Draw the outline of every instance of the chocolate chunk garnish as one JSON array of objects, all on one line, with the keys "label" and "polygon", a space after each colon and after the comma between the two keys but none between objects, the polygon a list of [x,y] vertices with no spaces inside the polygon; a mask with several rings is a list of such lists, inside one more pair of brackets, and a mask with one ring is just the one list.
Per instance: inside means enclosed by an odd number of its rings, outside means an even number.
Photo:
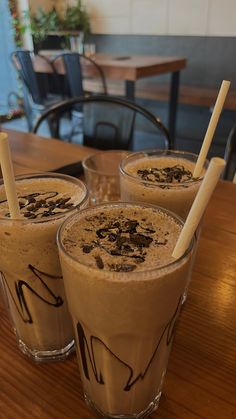
[{"label": "chocolate chunk garnish", "polygon": [[[172,167],[158,168],[154,167],[146,169],[140,169],[137,171],[137,175],[142,179],[147,181],[159,183],[173,183],[190,182],[196,180],[190,171],[184,168],[184,166],[180,165],[176,165]],[[168,187],[163,185],[159,187],[165,188]]]},{"label": "chocolate chunk garnish", "polygon": [[164,241],[157,240],[155,243],[155,244],[160,245],[166,245],[168,241],[167,239],[162,240]]},{"label": "chocolate chunk garnish", "polygon": [[104,268],[104,264],[102,259],[101,256],[98,255],[96,256],[95,257],[96,264],[99,269],[103,269]]},{"label": "chocolate chunk garnish", "polygon": [[125,224],[123,231],[126,232],[132,233],[136,232],[136,229],[139,224],[137,220],[128,220]]},{"label": "chocolate chunk garnish", "polygon": [[100,238],[104,238],[108,236],[110,231],[109,232],[109,228],[102,228],[96,231],[96,235]]},{"label": "chocolate chunk garnish", "polygon": [[110,264],[109,266],[110,270],[117,272],[128,272],[132,271],[136,269],[136,265],[130,264]]},{"label": "chocolate chunk garnish", "polygon": [[138,234],[133,234],[130,238],[130,240],[131,242],[139,247],[149,247],[149,246],[153,240],[151,237],[146,236],[142,234],[136,233]]},{"label": "chocolate chunk garnish", "polygon": [[25,208],[29,211],[34,211],[35,209],[35,205],[33,204],[31,204]]},{"label": "chocolate chunk garnish", "polygon": [[24,215],[24,217],[31,219],[37,218],[36,217],[36,215],[32,212],[26,212],[22,215]]},{"label": "chocolate chunk garnish", "polygon": [[40,214],[42,218],[43,217],[48,217],[54,215],[60,214],[60,212],[48,211],[50,210],[46,211],[42,211],[44,212]]},{"label": "chocolate chunk garnish", "polygon": [[41,204],[39,205],[44,206],[46,204],[46,200],[44,199],[39,199],[41,200],[37,201],[37,204]]},{"label": "chocolate chunk garnish", "polygon": [[37,202],[36,201],[36,199],[32,196],[28,196],[27,199],[29,204]]},{"label": "chocolate chunk garnish", "polygon": [[91,245],[86,244],[88,245],[83,245],[82,249],[84,253],[90,253],[93,248],[93,246]]},{"label": "chocolate chunk garnish", "polygon": [[69,203],[67,204],[62,204],[58,205],[58,208],[63,209],[69,209],[75,206],[74,205],[73,203]]}]

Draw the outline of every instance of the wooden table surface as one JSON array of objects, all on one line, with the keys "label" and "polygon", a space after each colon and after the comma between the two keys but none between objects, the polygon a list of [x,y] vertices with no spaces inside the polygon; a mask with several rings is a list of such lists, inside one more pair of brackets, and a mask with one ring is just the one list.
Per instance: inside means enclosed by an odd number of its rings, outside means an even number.
[{"label": "wooden table surface", "polygon": [[85,147],[75,144],[71,144],[55,139],[49,139],[30,133],[19,132],[5,129],[4,132],[8,133],[15,172],[16,175],[26,173],[42,171],[51,171],[65,165],[77,162],[95,151],[93,148]]},{"label": "wooden table surface", "polygon": [[[96,62],[102,69],[106,77],[117,80],[126,80],[135,81],[141,78],[153,76],[165,73],[179,71],[185,68],[187,63],[186,59],[182,57],[170,56],[157,56],[135,55],[128,56],[124,54],[123,56],[116,54],[96,53],[94,57]],[[36,72],[49,72],[51,71],[46,62],[36,55],[33,57],[34,68]],[[51,50],[48,55],[47,50],[38,52],[48,58],[56,57]],[[64,74],[65,70],[63,66],[59,66],[58,71],[60,74]]]},{"label": "wooden table surface", "polygon": [[[236,184],[220,181],[215,191],[205,214],[202,232],[187,301],[178,324],[174,343],[159,409],[149,418],[174,419],[236,419],[236,219],[235,215],[236,199]],[[96,417],[83,401],[82,390],[75,355],[64,362],[35,365],[23,356],[17,348],[4,305],[0,296],[0,419],[7,419],[92,419]],[[14,162],[22,168],[26,165],[28,170],[53,165],[74,161],[75,155],[80,159],[88,151],[78,147],[65,144],[60,142],[36,138],[30,134],[10,133],[10,141],[12,146]],[[39,156],[42,156],[40,144],[47,154],[42,162]],[[29,152],[30,158],[24,157],[25,146]],[[64,157],[64,151],[58,152],[66,149],[68,154]]]}]

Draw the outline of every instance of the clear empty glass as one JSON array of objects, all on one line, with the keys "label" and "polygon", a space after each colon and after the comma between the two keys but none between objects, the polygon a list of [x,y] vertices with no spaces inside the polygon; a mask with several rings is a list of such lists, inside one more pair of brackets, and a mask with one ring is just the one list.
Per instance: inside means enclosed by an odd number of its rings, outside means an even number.
[{"label": "clear empty glass", "polygon": [[108,201],[120,201],[120,190],[119,167],[121,160],[129,153],[125,151],[113,150],[108,151],[98,152],[88,157],[83,160],[83,165],[85,176],[85,180],[89,191],[90,197],[90,202],[92,205]]}]

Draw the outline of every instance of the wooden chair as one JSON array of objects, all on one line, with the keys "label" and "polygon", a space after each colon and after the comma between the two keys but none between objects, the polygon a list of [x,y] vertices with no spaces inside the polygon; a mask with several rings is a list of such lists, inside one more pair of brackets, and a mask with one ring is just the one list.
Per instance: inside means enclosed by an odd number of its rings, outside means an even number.
[{"label": "wooden chair", "polygon": [[[80,97],[63,101],[59,104],[53,106],[41,115],[34,127],[33,132],[37,133],[42,124],[49,118],[54,127],[53,137],[62,138],[61,133],[62,124],[61,123],[66,116],[71,115],[70,124],[70,131],[71,137],[67,136],[67,140],[73,140],[73,135],[76,131],[77,121],[76,119],[78,106],[82,106],[83,116],[83,145],[94,147],[101,149],[132,149],[134,134],[137,129],[137,123],[148,124],[148,129],[155,133],[157,142],[156,147],[167,149],[170,143],[170,136],[168,130],[159,119],[146,109],[136,103],[118,97],[97,95],[97,96]],[[143,135],[143,148],[145,148],[145,132]]]}]

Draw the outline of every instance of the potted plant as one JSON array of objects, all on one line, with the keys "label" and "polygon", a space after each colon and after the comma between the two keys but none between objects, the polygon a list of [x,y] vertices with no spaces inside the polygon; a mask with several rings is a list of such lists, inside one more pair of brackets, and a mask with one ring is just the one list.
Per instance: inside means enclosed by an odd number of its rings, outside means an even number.
[{"label": "potted plant", "polygon": [[77,0],[77,4],[74,6],[67,6],[65,13],[64,18],[61,23],[64,30],[69,32],[70,48],[75,51],[83,53],[83,49],[84,37],[90,33],[90,21],[89,16],[87,12],[83,7],[81,3],[81,0]]},{"label": "potted plant", "polygon": [[30,24],[30,28],[36,44],[38,44],[45,40],[49,33],[53,32],[57,32],[60,27],[60,21],[59,17],[55,8],[54,8],[49,11],[44,11],[42,7],[39,7],[36,12],[35,14],[30,14],[29,18]]},{"label": "potted plant", "polygon": [[62,17],[54,6],[50,11],[46,11],[41,7],[38,8],[35,13],[28,16],[29,24],[34,40],[35,44],[38,46],[46,39],[48,35],[64,36],[69,37],[78,37],[83,38],[90,33],[90,20],[89,16],[87,12],[83,7],[81,0],[77,0],[77,4],[73,6],[67,5],[65,12]]},{"label": "potted plant", "polygon": [[77,0],[77,4],[74,6],[67,6],[65,13],[64,19],[61,22],[64,29],[65,30],[70,31],[70,30],[74,31],[78,31],[82,32],[86,35],[90,33],[90,21],[89,16],[87,12],[83,7],[81,1],[82,0]]}]

